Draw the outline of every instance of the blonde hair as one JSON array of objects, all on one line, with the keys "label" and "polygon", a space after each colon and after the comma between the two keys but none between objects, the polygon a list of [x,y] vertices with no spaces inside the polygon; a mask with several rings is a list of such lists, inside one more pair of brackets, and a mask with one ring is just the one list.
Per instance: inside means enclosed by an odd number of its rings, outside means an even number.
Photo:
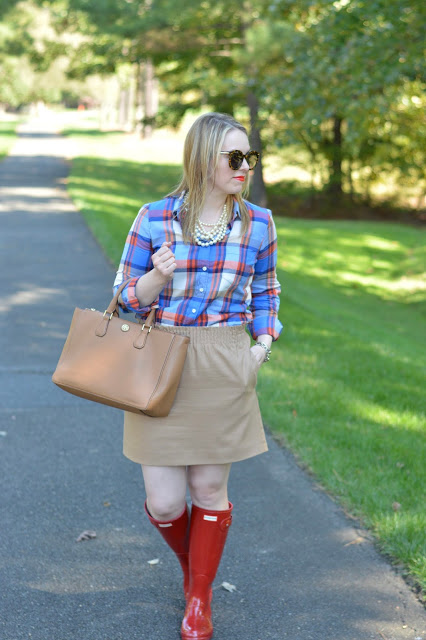
[{"label": "blonde hair", "polygon": [[[179,185],[167,196],[180,196],[184,191],[187,195],[186,202],[181,221],[184,241],[188,242],[192,240],[197,218],[204,204],[208,189],[209,182],[214,176],[219,161],[221,148],[226,134],[233,129],[237,129],[247,134],[245,127],[228,114],[209,112],[198,117],[192,125],[187,134],[184,145],[183,166],[183,174]],[[242,235],[248,231],[250,219],[249,213],[242,196],[248,189],[248,180],[241,193],[228,195],[226,200],[229,216],[232,214],[234,197],[238,203],[242,224]]]}]

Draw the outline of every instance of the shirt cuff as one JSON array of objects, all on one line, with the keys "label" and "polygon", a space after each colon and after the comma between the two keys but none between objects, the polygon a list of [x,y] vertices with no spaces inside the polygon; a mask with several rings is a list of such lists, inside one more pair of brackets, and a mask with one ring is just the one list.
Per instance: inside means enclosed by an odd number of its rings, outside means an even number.
[{"label": "shirt cuff", "polygon": [[279,320],[277,316],[272,316],[268,314],[263,315],[256,315],[248,325],[249,330],[254,340],[256,340],[260,335],[267,334],[272,336],[273,341],[276,341],[279,337],[283,329],[283,325]]},{"label": "shirt cuff", "polygon": [[123,311],[128,313],[133,312],[139,314],[146,314],[151,310],[151,305],[141,307],[135,291],[137,282],[141,276],[131,279],[121,292],[121,299],[120,306],[123,310]]}]

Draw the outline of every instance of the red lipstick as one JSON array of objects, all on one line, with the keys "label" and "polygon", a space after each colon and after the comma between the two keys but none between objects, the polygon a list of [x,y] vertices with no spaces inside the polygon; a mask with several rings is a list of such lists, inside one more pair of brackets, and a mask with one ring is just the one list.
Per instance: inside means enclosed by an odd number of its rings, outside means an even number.
[{"label": "red lipstick", "polygon": [[235,180],[236,179],[242,182],[244,182],[245,181],[245,177],[243,176],[235,176]]}]

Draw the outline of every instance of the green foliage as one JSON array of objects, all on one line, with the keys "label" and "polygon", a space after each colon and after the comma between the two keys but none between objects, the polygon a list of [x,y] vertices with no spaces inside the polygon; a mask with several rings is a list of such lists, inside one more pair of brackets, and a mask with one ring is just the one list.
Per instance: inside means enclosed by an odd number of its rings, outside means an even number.
[{"label": "green foliage", "polygon": [[205,107],[237,114],[248,122],[247,101],[251,92],[260,103],[259,123],[262,128],[265,146],[276,149],[296,142],[304,145],[309,153],[312,173],[318,173],[326,162],[328,179],[332,188],[368,192],[383,172],[390,173],[396,183],[417,184],[419,195],[424,187],[425,126],[421,126],[424,83],[422,72],[424,5],[420,0],[374,0],[368,4],[361,0],[329,2],[325,0],[295,2],[288,0],[242,2],[218,0],[200,2],[161,0],[137,3],[118,0],[102,3],[97,0],[52,0],[50,4],[59,28],[81,31],[85,37],[72,56],[70,72],[75,78],[90,73],[110,73],[124,63],[139,64],[147,58],[153,60],[162,89],[162,103],[156,119],[157,126],[177,126],[187,111]]},{"label": "green foliage", "polygon": [[28,0],[25,2],[9,3],[6,14],[0,24],[0,103],[9,107],[17,108],[40,100],[50,103],[60,102],[64,97],[72,95],[75,101],[79,95],[90,96],[91,92],[82,82],[71,81],[65,74],[69,64],[66,54],[68,46],[81,41],[81,37],[70,34],[57,35],[53,29],[53,20],[51,12],[45,8],[38,7],[33,1]]},{"label": "green foliage", "polygon": [[[425,82],[422,73],[424,4],[414,0],[381,1],[366,3],[361,0],[349,2],[319,3],[277,3],[291,10],[285,21],[293,27],[282,42],[282,78],[280,83],[272,76],[264,76],[264,85],[271,111],[279,114],[273,124],[278,124],[276,135],[285,143],[300,139],[315,158],[319,154],[329,159],[331,174],[337,151],[332,128],[333,120],[338,117],[342,122],[341,161],[348,160],[351,167],[360,170],[365,166],[372,167],[372,174],[385,170],[398,168],[400,176],[415,176],[417,180],[425,177],[419,166],[424,163],[424,126],[419,137],[412,135],[407,139],[407,121],[415,121],[417,129],[421,127],[421,97]],[[411,106],[408,114],[407,103]]]},{"label": "green foliage", "polygon": [[[25,18],[18,19],[16,11],[34,12],[34,4],[28,1],[15,10],[13,2],[5,23],[8,33],[0,29],[0,46],[27,58],[29,65],[46,70],[62,50],[68,56],[68,76],[79,80],[91,74],[112,74],[124,68],[140,79],[140,71],[148,60],[153,63],[161,88],[161,107],[154,121],[157,126],[178,125],[188,110],[213,109],[237,114],[245,123],[261,130],[261,143],[268,151],[302,143],[308,152],[312,181],[328,182],[331,191],[339,198],[342,191],[368,196],[385,173],[397,187],[412,187],[420,204],[426,188],[425,166],[426,130],[421,116],[425,106],[424,49],[422,29],[425,17],[425,4],[419,0],[350,0],[310,0],[238,1],[146,0],[140,3],[121,0],[38,0],[38,4],[49,11],[49,29],[41,36],[24,27]],[[15,103],[22,99],[23,85],[12,71],[15,59],[2,64],[0,52],[0,63],[12,78],[11,87],[1,87],[2,95],[13,93]],[[250,122],[248,107],[258,103],[259,109]],[[153,123],[153,114],[145,113],[145,119]],[[42,84],[33,83],[39,91]]]},{"label": "green foliage", "polygon": [[0,2],[0,17],[4,16],[0,26],[0,103],[16,106],[26,97],[26,84],[28,77],[28,66],[25,61],[22,65],[22,58],[27,51],[32,49],[33,41],[28,32],[28,28],[30,20],[26,11],[16,7],[17,2],[7,3]]},{"label": "green foliage", "polygon": [[15,139],[16,127],[19,121],[18,118],[8,115],[7,119],[2,120],[2,116],[0,116],[0,161],[5,156],[6,156]]},{"label": "green foliage", "polygon": [[8,14],[16,5],[20,0],[0,0],[0,18],[3,18],[3,16]]},{"label": "green foliage", "polygon": [[[63,53],[63,44],[49,40],[51,34],[49,22],[49,15],[30,2],[10,3],[3,21],[0,25],[0,79],[0,103],[15,107],[34,101],[41,100],[52,102],[58,101],[61,95],[59,86],[60,64],[57,59],[59,55]],[[45,74],[48,69],[50,74]],[[62,85],[64,76],[62,73]]]}]

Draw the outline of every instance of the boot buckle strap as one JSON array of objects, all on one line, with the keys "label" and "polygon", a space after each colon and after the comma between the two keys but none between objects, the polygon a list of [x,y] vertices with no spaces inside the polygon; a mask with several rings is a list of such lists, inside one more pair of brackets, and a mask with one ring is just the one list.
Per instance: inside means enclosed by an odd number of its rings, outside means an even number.
[{"label": "boot buckle strap", "polygon": [[231,525],[232,521],[232,515],[221,521],[219,525],[221,530],[224,531],[228,529]]}]

